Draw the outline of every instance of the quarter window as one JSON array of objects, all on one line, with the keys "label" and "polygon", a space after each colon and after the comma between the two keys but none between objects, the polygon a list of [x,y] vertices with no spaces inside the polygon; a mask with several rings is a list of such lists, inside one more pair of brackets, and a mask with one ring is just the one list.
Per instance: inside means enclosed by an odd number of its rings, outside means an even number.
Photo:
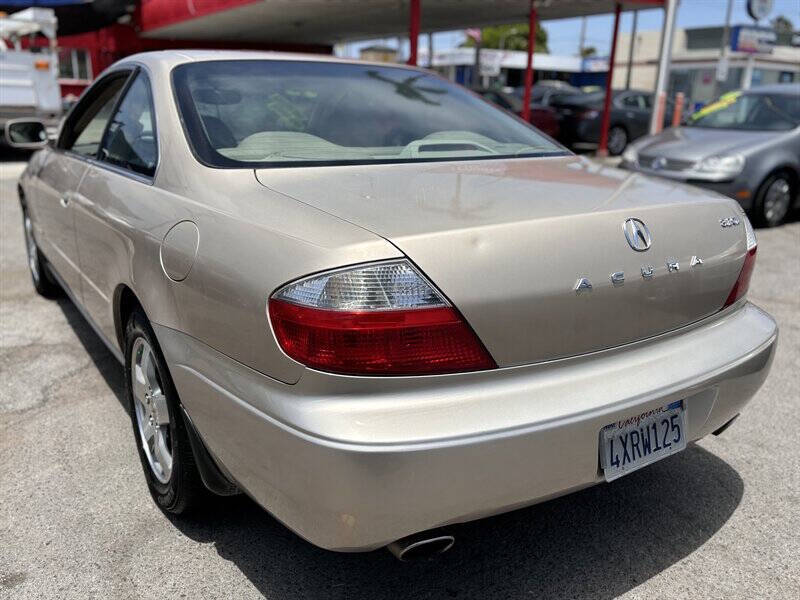
[{"label": "quarter window", "polygon": [[68,118],[59,142],[58,147],[86,156],[93,157],[97,154],[105,129],[122,88],[127,78],[127,74],[113,76],[107,83],[101,85],[78,104]]},{"label": "quarter window", "polygon": [[130,86],[111,122],[104,138],[100,155],[100,160],[146,176],[154,176],[157,159],[157,148],[153,112],[152,97],[148,80],[144,72],[139,72]]}]

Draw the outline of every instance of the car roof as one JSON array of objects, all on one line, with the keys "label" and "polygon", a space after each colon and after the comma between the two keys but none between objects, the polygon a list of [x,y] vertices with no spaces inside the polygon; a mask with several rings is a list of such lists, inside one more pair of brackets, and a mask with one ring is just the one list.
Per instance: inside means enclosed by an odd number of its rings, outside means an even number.
[{"label": "car roof", "polygon": [[800,96],[800,83],[784,83],[782,84],[771,84],[754,87],[747,91],[747,93],[758,93],[781,94]]},{"label": "car roof", "polygon": [[170,68],[182,64],[207,61],[238,60],[295,61],[369,65],[397,68],[428,73],[417,67],[401,64],[389,64],[384,62],[355,60],[326,55],[284,52],[233,50],[188,50],[176,49],[145,52],[134,54],[119,61],[112,66],[116,67],[131,63],[138,63],[148,65],[161,65]]}]

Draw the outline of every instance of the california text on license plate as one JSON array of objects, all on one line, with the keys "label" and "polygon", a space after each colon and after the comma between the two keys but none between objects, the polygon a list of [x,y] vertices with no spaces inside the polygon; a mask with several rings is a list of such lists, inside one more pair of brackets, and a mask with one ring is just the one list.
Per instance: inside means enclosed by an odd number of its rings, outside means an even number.
[{"label": "california text on license plate", "polygon": [[656,409],[607,425],[600,433],[600,458],[606,481],[611,481],[638,469],[682,450],[686,447],[685,414],[682,401],[677,401],[667,406]]}]

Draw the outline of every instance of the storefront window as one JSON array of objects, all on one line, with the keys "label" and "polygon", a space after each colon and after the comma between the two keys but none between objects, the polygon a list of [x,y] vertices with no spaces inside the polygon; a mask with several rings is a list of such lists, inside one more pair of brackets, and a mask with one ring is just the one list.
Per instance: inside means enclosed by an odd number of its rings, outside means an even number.
[{"label": "storefront window", "polygon": [[720,95],[740,88],[744,68],[738,67],[729,68],[727,79],[723,82],[716,82],[716,68],[706,67],[674,70],[670,73],[669,86],[669,95],[673,96],[678,92],[683,92],[687,101],[687,105],[691,110],[695,110],[713,101]]},{"label": "storefront window", "polygon": [[753,87],[761,85],[766,85],[778,83],[780,76],[780,71],[776,70],[755,68],[753,71],[751,86]]},{"label": "storefront window", "polygon": [[59,48],[58,52],[59,64],[59,79],[81,80],[87,81],[92,79],[92,74],[89,54],[86,49]]}]

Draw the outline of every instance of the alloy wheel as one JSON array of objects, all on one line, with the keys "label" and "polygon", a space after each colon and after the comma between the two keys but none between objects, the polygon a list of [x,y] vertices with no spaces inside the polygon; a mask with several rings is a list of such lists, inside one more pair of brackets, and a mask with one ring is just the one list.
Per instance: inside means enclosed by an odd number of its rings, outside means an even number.
[{"label": "alloy wheel", "polygon": [[791,187],[789,182],[783,177],[778,177],[769,185],[764,198],[764,218],[769,223],[778,223],[787,215],[791,201]]},{"label": "alloy wheel", "polygon": [[171,475],[173,462],[169,411],[166,397],[159,376],[153,349],[143,337],[138,337],[134,343],[131,355],[130,375],[134,409],[142,446],[152,472],[158,481],[164,484],[168,483]]},{"label": "alloy wheel", "polygon": [[624,129],[620,127],[614,127],[610,130],[607,145],[609,153],[614,155],[618,155],[622,153],[627,145],[627,135]]}]

